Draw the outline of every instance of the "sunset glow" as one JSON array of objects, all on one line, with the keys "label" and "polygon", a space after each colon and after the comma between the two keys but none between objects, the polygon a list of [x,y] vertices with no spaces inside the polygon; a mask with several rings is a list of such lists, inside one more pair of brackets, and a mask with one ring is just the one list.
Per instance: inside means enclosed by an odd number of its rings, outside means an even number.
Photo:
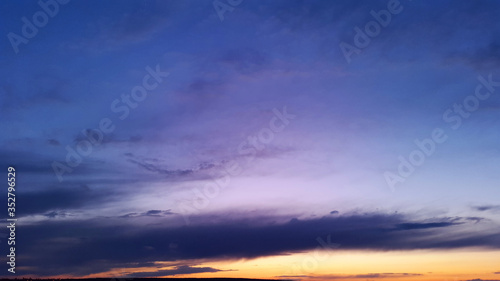
[{"label": "sunset glow", "polygon": [[102,0],[21,0],[0,2],[2,25],[0,104],[0,162],[5,176],[3,229],[0,233],[3,267],[0,278],[251,278],[285,280],[496,281],[500,281],[500,20],[500,2],[491,0],[422,1],[400,0]]}]

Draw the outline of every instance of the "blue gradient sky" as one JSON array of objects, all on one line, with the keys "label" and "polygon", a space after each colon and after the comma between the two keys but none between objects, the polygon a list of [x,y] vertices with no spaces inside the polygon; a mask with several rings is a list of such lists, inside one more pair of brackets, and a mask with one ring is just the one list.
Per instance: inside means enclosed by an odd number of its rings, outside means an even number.
[{"label": "blue gradient sky", "polygon": [[[355,27],[362,27],[373,19],[369,11],[387,9],[387,1],[244,1],[225,14],[222,22],[210,1],[72,1],[59,7],[59,12],[26,44],[19,44],[17,54],[9,41],[8,33],[22,34],[22,16],[31,19],[40,8],[36,1],[1,1],[2,34],[0,62],[1,157],[2,167],[13,165],[17,170],[19,225],[30,231],[19,231],[19,254],[27,257],[19,271],[32,276],[85,276],[109,273],[112,268],[154,268],[155,262],[171,262],[177,271],[143,274],[148,276],[213,272],[221,270],[206,262],[229,259],[266,257],[315,249],[316,237],[328,234],[347,251],[436,249],[451,250],[478,247],[499,252],[499,222],[500,90],[498,86],[455,130],[442,114],[475,93],[479,76],[500,82],[499,2],[493,1],[400,1],[401,11],[348,63],[339,45],[342,41],[354,46]],[[434,128],[441,128],[447,137],[406,180],[390,188],[383,174],[387,172],[398,174],[399,156],[406,158],[419,147],[413,141],[430,138]],[[74,149],[86,138],[83,132],[98,129],[102,118],[110,119],[114,128],[73,168],[66,163],[67,147]],[[120,99],[142,84],[149,68],[170,74],[152,82],[160,82],[124,117],[111,104],[125,105]],[[219,251],[189,247],[204,232]],[[237,248],[226,241],[238,241],[245,232],[250,242],[261,246]],[[310,232],[281,240],[274,237],[304,228]],[[63,165],[69,169],[58,179],[53,166]],[[252,147],[251,139],[260,135],[267,140]],[[379,238],[379,230],[387,228],[396,231]],[[130,253],[120,254],[121,245],[129,245]],[[280,117],[285,109],[291,115],[285,122]],[[371,234],[359,234],[358,223]],[[273,133],[271,123],[281,125]],[[356,245],[354,236],[366,242]],[[40,262],[42,248],[47,258]],[[388,246],[389,237],[396,245]]]}]

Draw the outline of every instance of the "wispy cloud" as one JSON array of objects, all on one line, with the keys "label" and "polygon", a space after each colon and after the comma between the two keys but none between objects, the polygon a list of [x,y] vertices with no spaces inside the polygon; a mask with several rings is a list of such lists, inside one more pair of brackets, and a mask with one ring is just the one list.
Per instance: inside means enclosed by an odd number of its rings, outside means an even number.
[{"label": "wispy cloud", "polygon": [[154,277],[169,276],[182,275],[198,273],[211,273],[223,271],[228,271],[226,270],[220,270],[215,268],[209,267],[203,267],[181,266],[177,266],[176,268],[172,269],[161,270],[149,272],[145,272],[135,273],[124,276],[125,277],[137,278],[148,277]]},{"label": "wispy cloud", "polygon": [[477,278],[479,279],[470,279],[465,281],[500,281],[500,280],[489,280],[481,279]]},{"label": "wispy cloud", "polygon": [[149,211],[141,213],[130,213],[120,216],[122,218],[131,218],[148,216],[153,217],[161,217],[176,214],[169,210],[149,210]]},{"label": "wispy cloud", "polygon": [[484,205],[480,206],[476,206],[472,207],[474,210],[483,212],[484,211],[490,211],[495,212],[500,211],[500,205]]}]

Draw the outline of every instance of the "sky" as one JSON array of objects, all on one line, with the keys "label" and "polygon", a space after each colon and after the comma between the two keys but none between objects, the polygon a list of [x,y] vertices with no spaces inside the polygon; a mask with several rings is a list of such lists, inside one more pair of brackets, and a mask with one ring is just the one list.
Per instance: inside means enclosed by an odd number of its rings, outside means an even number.
[{"label": "sky", "polygon": [[[500,280],[500,148],[500,26],[498,1],[420,1],[402,0],[360,1],[241,0],[31,1],[0,1],[0,78],[0,164],[6,176],[8,166],[16,169],[16,274],[8,273],[8,228],[0,230],[2,277],[114,277],[236,277],[299,280]],[[6,205],[1,225],[8,225]],[[7,203],[7,189],[0,196]]]}]

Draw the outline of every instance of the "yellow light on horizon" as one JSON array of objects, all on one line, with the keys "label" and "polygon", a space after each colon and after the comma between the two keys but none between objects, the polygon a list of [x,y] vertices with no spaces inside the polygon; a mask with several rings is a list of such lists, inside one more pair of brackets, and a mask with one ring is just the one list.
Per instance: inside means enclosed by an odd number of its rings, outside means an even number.
[{"label": "yellow light on horizon", "polygon": [[[423,250],[409,251],[349,251],[335,250],[318,252],[314,251],[249,259],[206,261],[196,260],[169,262],[157,262],[155,267],[127,268],[115,269],[111,272],[86,276],[86,278],[119,276],[126,272],[154,272],[160,270],[173,269],[182,264],[197,264],[192,267],[212,267],[222,271],[189,274],[167,275],[162,277],[175,278],[218,278],[222,277],[233,278],[285,279],[289,276],[303,276],[289,279],[316,280],[351,280],[355,279],[364,280],[371,279],[366,277],[353,278],[357,275],[396,273],[386,278],[392,280],[445,281],[459,281],[480,278],[484,280],[491,279],[496,279],[494,273],[500,269],[500,251],[473,249],[438,251]],[[403,275],[405,273],[422,275]]]}]

